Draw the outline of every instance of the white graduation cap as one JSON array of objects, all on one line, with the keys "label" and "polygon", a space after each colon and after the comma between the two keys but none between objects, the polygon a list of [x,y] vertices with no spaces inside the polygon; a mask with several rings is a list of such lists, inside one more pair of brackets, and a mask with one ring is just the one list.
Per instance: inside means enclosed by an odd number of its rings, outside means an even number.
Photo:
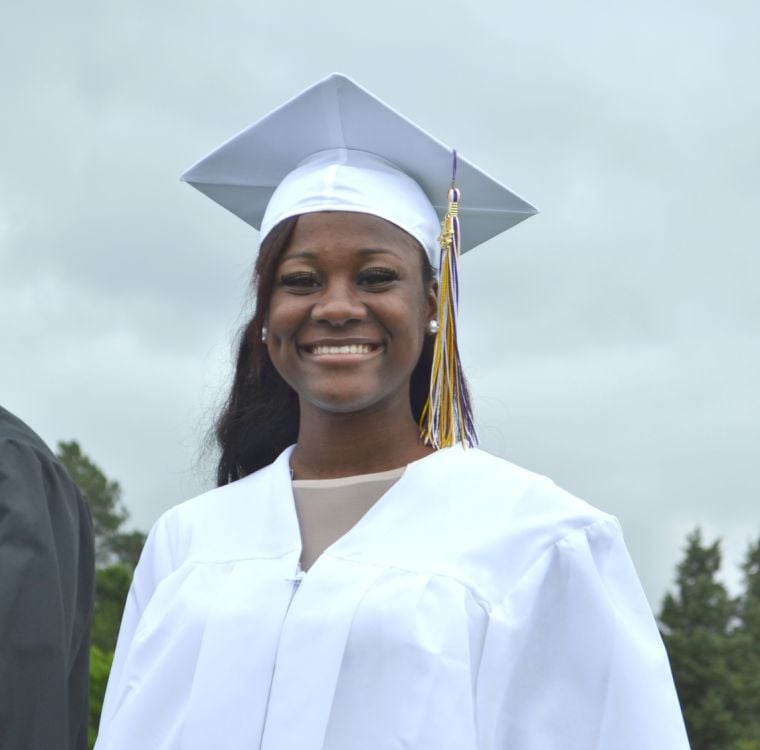
[{"label": "white graduation cap", "polygon": [[[346,76],[336,72],[303,91],[211,152],[182,175],[184,180],[262,232],[262,240],[280,220],[304,213],[328,210],[344,210],[371,213],[391,221],[415,236],[426,250],[434,266],[438,265],[438,240],[441,219],[447,211],[447,191],[452,179],[453,151]],[[456,182],[462,196],[458,211],[462,226],[460,252],[466,252],[536,213],[536,208],[457,154]]]}]

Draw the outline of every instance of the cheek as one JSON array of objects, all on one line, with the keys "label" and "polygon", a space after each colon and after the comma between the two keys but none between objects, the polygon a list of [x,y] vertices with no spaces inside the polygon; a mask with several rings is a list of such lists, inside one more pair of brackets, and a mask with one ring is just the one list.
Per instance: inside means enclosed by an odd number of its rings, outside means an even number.
[{"label": "cheek", "polygon": [[429,297],[426,296],[421,298],[417,297],[416,314],[416,322],[423,336],[430,319],[435,316],[436,309],[430,302]]},{"label": "cheek", "polygon": [[428,316],[424,303],[421,303],[418,296],[409,300],[404,312],[399,314],[399,328],[403,331],[402,338],[406,341],[409,348],[413,350],[418,354],[422,349],[425,339]]},{"label": "cheek", "polygon": [[303,312],[301,306],[273,298],[270,303],[267,313],[267,324],[270,337],[285,337],[295,332],[303,319]]}]

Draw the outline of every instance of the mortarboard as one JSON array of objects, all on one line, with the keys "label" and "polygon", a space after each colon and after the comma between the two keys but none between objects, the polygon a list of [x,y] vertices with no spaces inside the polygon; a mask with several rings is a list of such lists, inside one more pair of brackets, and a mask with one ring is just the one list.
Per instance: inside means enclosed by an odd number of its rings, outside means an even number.
[{"label": "mortarboard", "polygon": [[[225,142],[186,171],[181,178],[259,230],[267,207],[276,188],[304,159],[331,149],[343,149],[379,155],[414,180],[423,191],[441,219],[447,210],[446,193],[452,174],[452,150],[346,76],[335,73],[308,88]],[[463,228],[460,252],[466,252],[536,213],[533,206],[458,154],[457,184],[464,198],[459,213]]]}]

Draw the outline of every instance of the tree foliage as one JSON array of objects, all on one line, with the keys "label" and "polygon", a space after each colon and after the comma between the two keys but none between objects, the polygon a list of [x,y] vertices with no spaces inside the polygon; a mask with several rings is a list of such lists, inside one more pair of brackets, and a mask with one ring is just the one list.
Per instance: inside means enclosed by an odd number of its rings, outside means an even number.
[{"label": "tree foliage", "polygon": [[92,517],[95,541],[95,552],[96,566],[101,567],[117,562],[123,563],[134,569],[146,536],[140,531],[125,532],[123,527],[129,518],[129,513],[122,501],[121,487],[117,481],[110,480],[104,473],[82,450],[76,441],[63,441],[58,444],[57,455],[88,502]]},{"label": "tree foliage", "polygon": [[743,578],[743,593],[738,602],[738,623],[733,635],[733,658],[732,662],[736,676],[736,713],[739,724],[744,727],[746,736],[755,741],[755,750],[760,750],[760,539],[750,546],[742,566]]},{"label": "tree foliage", "polygon": [[92,627],[91,643],[105,653],[114,651],[119,628],[127,595],[130,587],[132,575],[130,569],[124,564],[115,564],[96,571],[96,583],[95,602]]},{"label": "tree foliage", "polygon": [[744,564],[744,591],[738,598],[732,598],[719,578],[721,563],[720,540],[706,545],[698,529],[687,536],[684,558],[677,567],[674,591],[665,595],[659,619],[663,636],[669,655],[691,745],[693,750],[760,750],[760,542],[751,546]]},{"label": "tree foliage", "polygon": [[57,455],[87,500],[92,516],[95,542],[96,584],[90,660],[89,733],[89,747],[94,746],[104,695],[125,603],[133,574],[146,538],[143,532],[136,530],[125,530],[124,527],[130,516],[122,501],[121,487],[118,482],[109,479],[101,469],[83,452],[76,441],[59,443]]}]

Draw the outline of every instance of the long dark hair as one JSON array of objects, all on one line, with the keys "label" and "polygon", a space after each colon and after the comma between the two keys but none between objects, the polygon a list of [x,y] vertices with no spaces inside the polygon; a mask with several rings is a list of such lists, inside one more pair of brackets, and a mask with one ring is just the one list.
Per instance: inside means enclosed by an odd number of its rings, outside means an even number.
[{"label": "long dark hair", "polygon": [[[256,295],[254,316],[240,331],[236,364],[231,390],[215,426],[216,439],[221,451],[217,469],[217,484],[221,486],[245,476],[271,463],[287,446],[296,442],[299,426],[299,408],[297,394],[280,376],[273,365],[261,337],[279,261],[290,240],[297,221],[297,216],[285,220],[272,229],[262,243],[255,266],[253,283]],[[420,358],[410,380],[410,402],[414,420],[419,420],[428,395],[432,365],[434,339],[426,335]],[[422,279],[426,288],[434,281],[435,272],[421,246]]]}]

